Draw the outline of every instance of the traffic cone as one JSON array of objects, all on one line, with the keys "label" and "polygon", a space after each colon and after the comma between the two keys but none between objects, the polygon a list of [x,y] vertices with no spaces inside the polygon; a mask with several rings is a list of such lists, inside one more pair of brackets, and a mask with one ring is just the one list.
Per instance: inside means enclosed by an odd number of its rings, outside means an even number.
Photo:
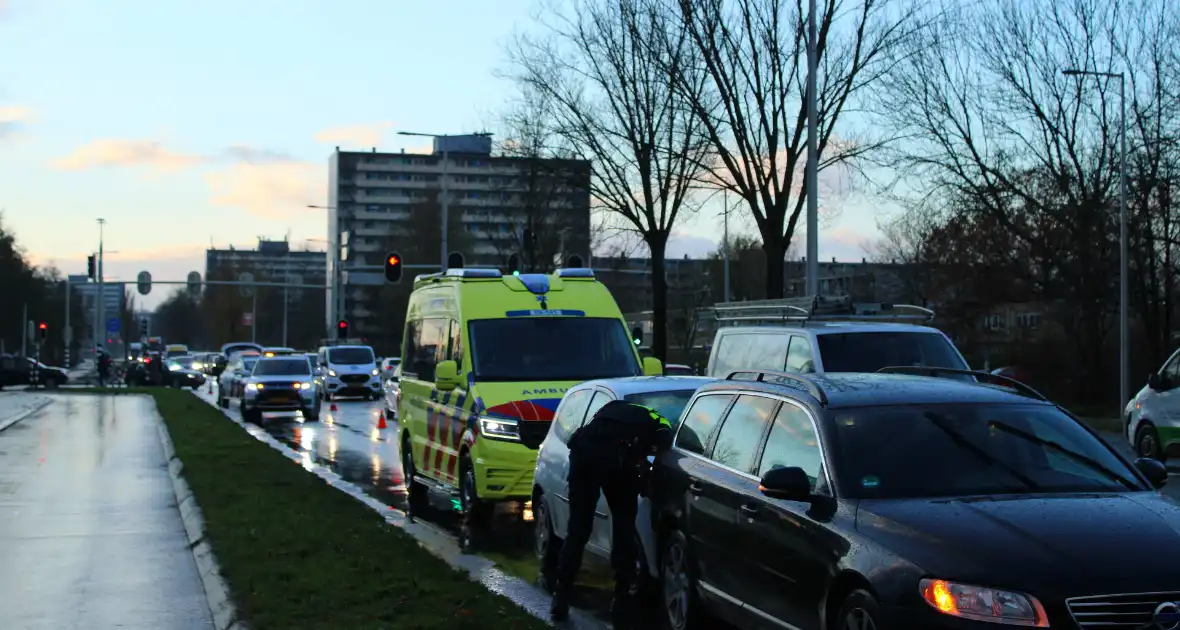
[{"label": "traffic cone", "polygon": [[387,424],[384,412],[383,411],[379,413],[377,429],[387,429]]},{"label": "traffic cone", "polygon": [[337,406],[334,402],[330,404],[329,411],[334,412],[338,411],[337,410]]}]

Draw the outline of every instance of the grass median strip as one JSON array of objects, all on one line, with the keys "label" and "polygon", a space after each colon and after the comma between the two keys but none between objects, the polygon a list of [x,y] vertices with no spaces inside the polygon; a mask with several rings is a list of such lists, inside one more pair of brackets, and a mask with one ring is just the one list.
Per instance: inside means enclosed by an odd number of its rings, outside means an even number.
[{"label": "grass median strip", "polygon": [[283,455],[251,437],[214,408],[179,390],[151,390],[184,467],[184,474],[205,516],[206,532],[240,612],[256,630],[314,628],[365,629],[369,628],[440,629],[488,628],[525,629],[548,627],[507,599],[491,593],[421,547],[410,535],[385,523],[381,517],[293,463]]}]

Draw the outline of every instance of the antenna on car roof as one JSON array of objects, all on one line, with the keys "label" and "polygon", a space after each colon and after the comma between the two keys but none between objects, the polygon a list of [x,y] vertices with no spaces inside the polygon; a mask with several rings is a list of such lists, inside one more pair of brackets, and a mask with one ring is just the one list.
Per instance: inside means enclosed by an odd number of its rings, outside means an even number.
[{"label": "antenna on car roof", "polygon": [[887,374],[908,374],[922,376],[938,377],[942,375],[968,375],[991,384],[999,385],[1012,390],[1021,395],[1041,401],[1051,402],[1048,398],[1033,388],[1017,380],[987,372],[960,369],[925,366],[890,366],[879,369],[876,373]]}]

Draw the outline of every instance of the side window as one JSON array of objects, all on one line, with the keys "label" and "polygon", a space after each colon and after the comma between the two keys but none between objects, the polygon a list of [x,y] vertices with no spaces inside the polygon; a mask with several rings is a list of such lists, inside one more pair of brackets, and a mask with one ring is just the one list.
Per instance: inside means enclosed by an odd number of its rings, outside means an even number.
[{"label": "side window", "polygon": [[463,353],[462,340],[461,333],[462,329],[460,323],[454,320],[449,320],[449,333],[450,337],[449,344],[449,350],[447,358],[454,361],[458,364],[458,370],[462,373]]},{"label": "side window", "polygon": [[723,378],[732,372],[746,369],[783,371],[785,366],[790,336],[782,333],[742,333],[722,336],[711,370],[711,375]]},{"label": "side window", "polygon": [[811,342],[809,338],[797,335],[791,337],[787,358],[786,371],[794,373],[811,373],[815,371],[813,362]]},{"label": "side window", "polygon": [[1174,386],[1180,383],[1180,354],[1178,354],[1171,359],[1162,372],[1162,375],[1169,386]]},{"label": "side window", "polygon": [[[596,391],[588,407],[587,412],[585,415],[585,420],[588,421],[604,406],[613,399],[613,397],[601,391]],[[581,424],[574,428],[580,428]]]},{"label": "side window", "polygon": [[685,414],[676,438],[676,447],[698,454],[704,454],[706,446],[709,442],[712,433],[720,421],[723,413],[733,399],[734,395],[703,395],[696,400]]},{"label": "side window", "polygon": [[711,459],[725,466],[746,474],[753,474],[765,430],[778,403],[776,400],[759,396],[741,395],[727,415],[719,431]]},{"label": "side window", "polygon": [[415,346],[415,354],[413,355],[414,367],[419,379],[433,381],[435,377],[435,370],[440,356],[445,356],[449,333],[449,320],[439,319],[426,319],[420,321],[417,332]]},{"label": "side window", "polygon": [[416,366],[413,359],[418,355],[418,336],[421,325],[421,320],[411,320],[407,321],[404,336],[403,362],[407,363],[406,372],[421,377],[416,372]]},{"label": "side window", "polygon": [[807,474],[814,489],[821,474],[822,462],[821,451],[815,429],[809,415],[797,406],[784,403],[775,417],[757,473],[759,477],[764,476],[766,472],[775,468],[790,467],[799,467]]},{"label": "side window", "polygon": [[577,391],[567,395],[559,409],[553,425],[553,430],[555,434],[562,442],[566,442],[571,434],[582,424],[593,390],[586,389]]}]

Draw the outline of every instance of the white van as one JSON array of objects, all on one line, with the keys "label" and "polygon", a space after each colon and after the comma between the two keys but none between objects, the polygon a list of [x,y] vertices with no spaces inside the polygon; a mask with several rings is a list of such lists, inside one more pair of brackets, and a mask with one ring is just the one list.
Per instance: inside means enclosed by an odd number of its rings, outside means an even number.
[{"label": "white van", "polygon": [[322,375],[322,392],[325,399],[330,401],[335,396],[352,396],[375,400],[381,397],[382,393],[380,374],[372,348],[365,345],[335,345],[321,347],[318,352],[318,365]]}]

